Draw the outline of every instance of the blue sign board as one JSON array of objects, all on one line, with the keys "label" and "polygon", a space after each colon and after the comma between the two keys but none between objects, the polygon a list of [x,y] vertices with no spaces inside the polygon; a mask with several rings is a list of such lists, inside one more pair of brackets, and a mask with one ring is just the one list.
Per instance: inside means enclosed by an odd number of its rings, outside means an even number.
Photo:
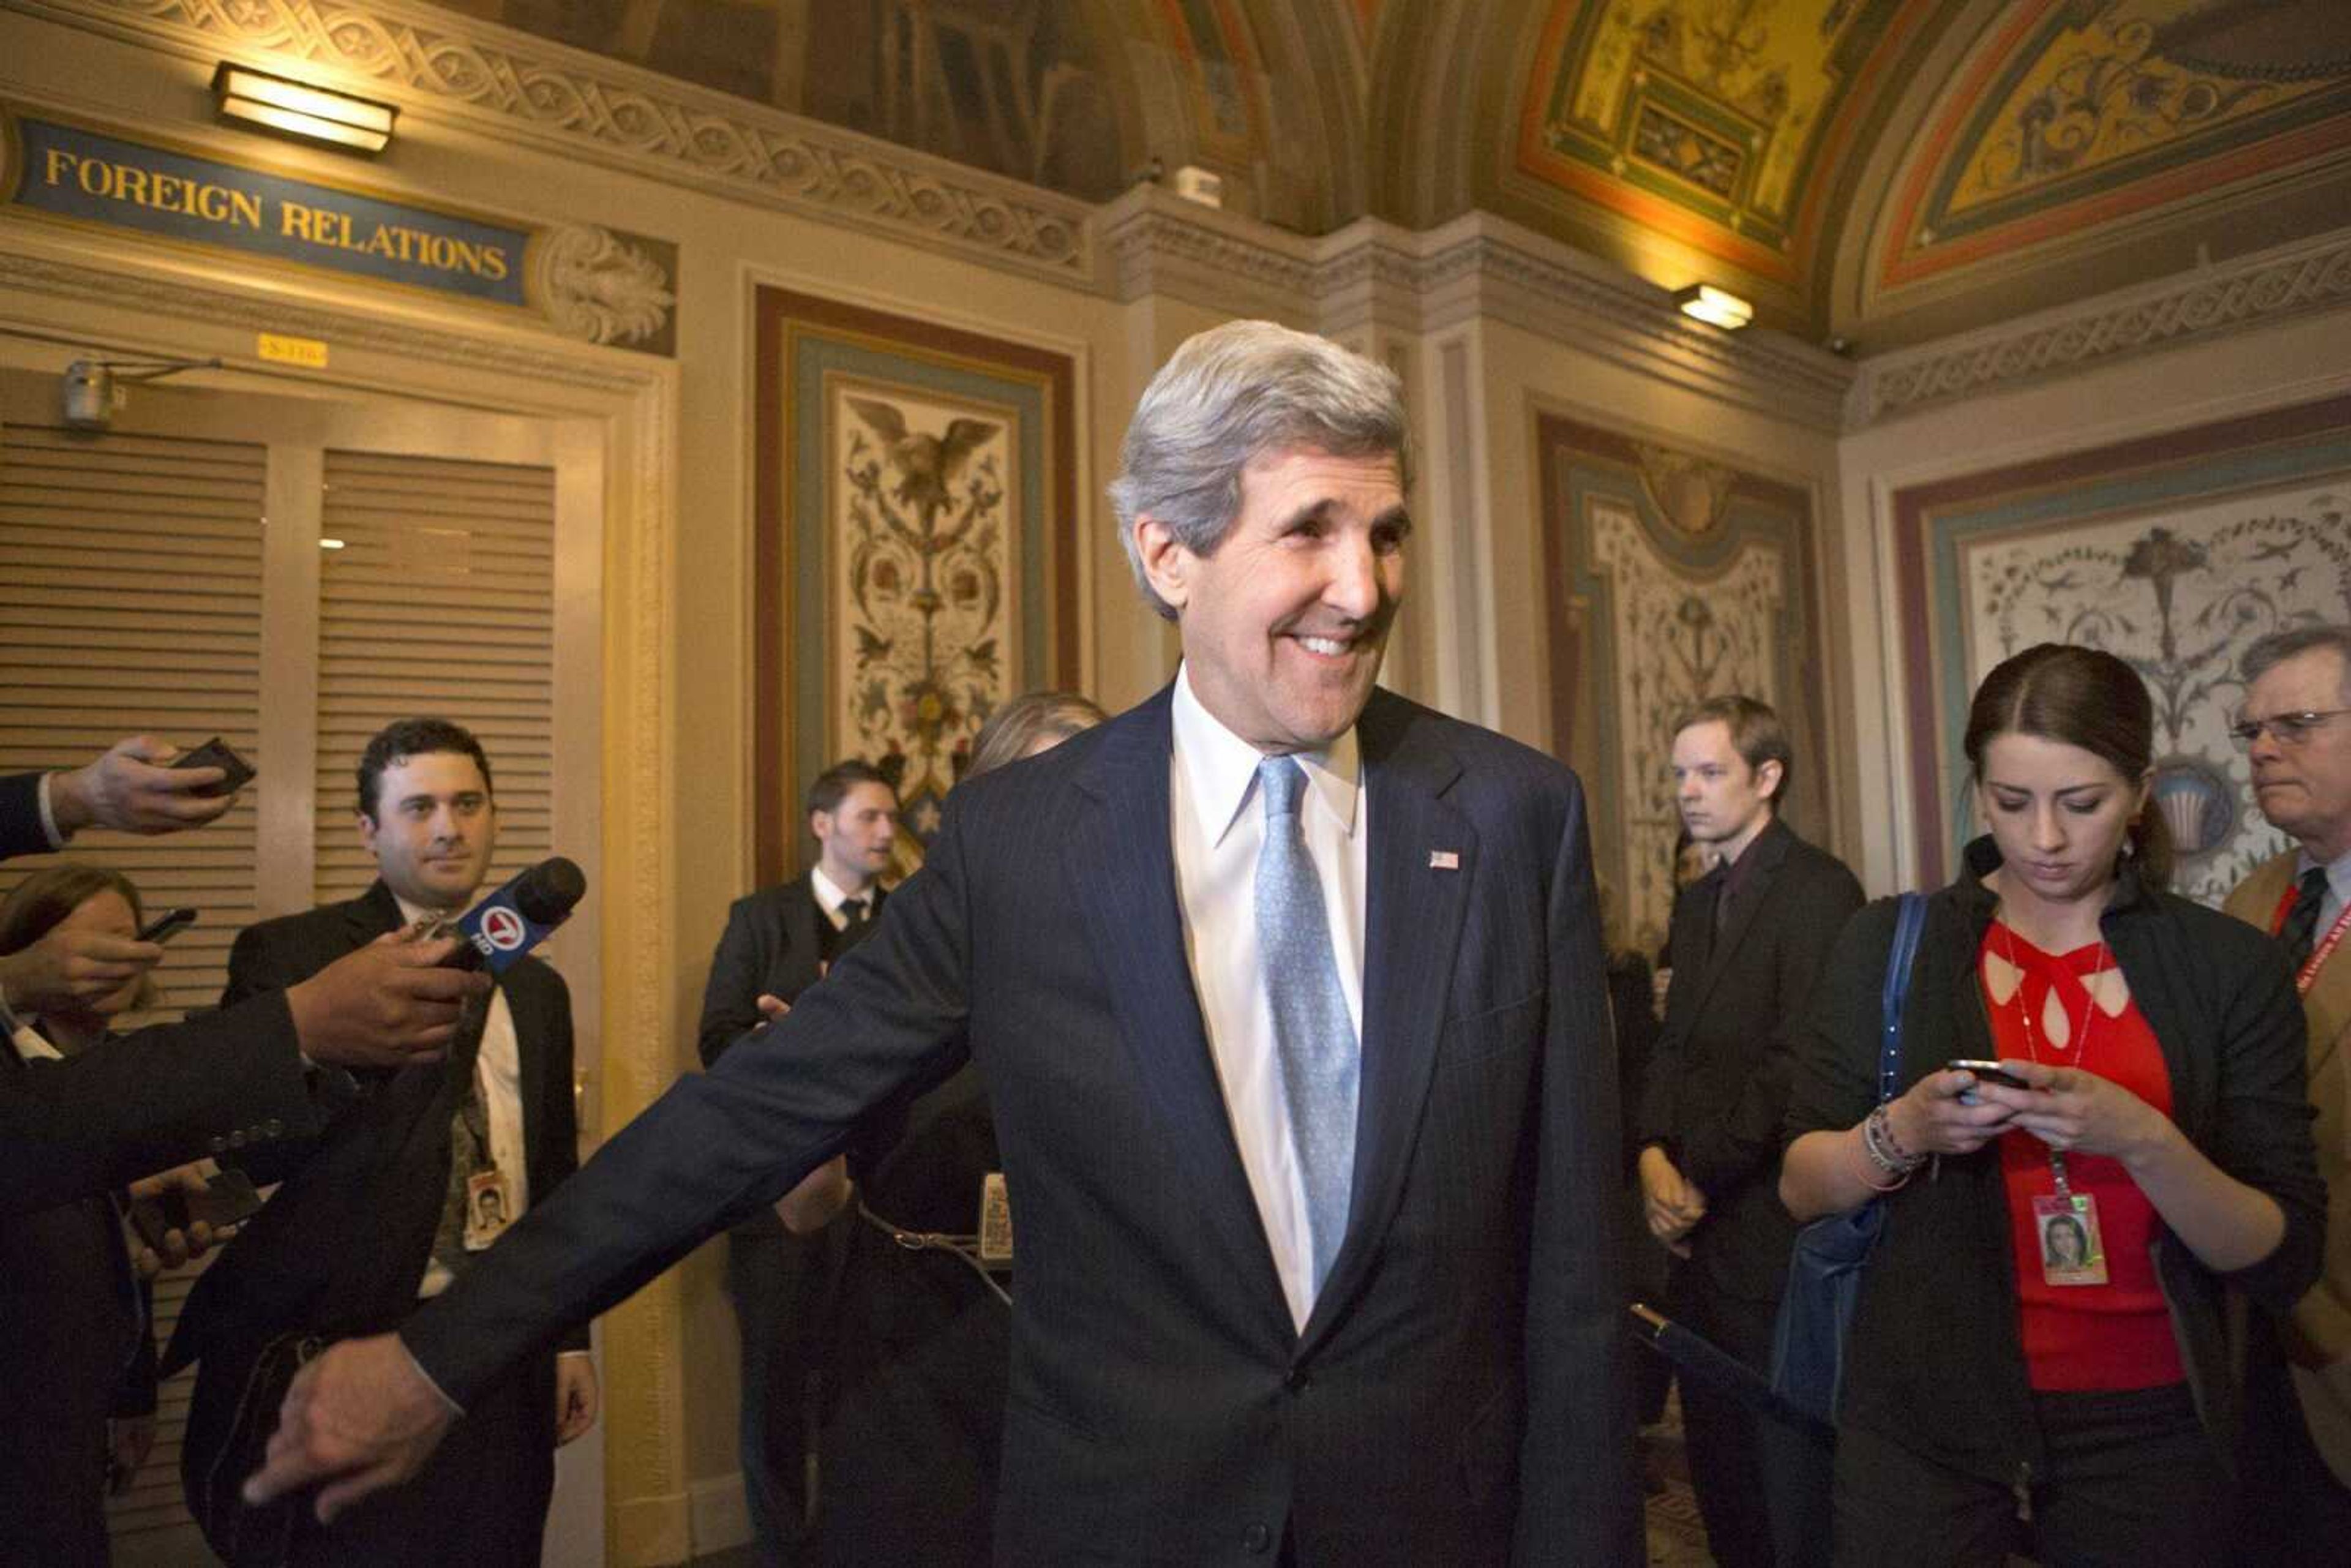
[{"label": "blue sign board", "polygon": [[396,203],[140,143],[19,113],[11,117],[16,138],[15,205],[57,214],[518,307],[527,307],[524,260],[530,232]]}]

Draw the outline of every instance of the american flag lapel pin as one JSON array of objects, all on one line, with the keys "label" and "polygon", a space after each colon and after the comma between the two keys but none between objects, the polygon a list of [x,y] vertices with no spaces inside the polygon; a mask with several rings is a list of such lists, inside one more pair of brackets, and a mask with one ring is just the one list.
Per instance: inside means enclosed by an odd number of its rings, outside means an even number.
[{"label": "american flag lapel pin", "polygon": [[1455,851],[1431,850],[1429,859],[1429,868],[1434,870],[1457,871],[1459,867],[1459,854]]}]

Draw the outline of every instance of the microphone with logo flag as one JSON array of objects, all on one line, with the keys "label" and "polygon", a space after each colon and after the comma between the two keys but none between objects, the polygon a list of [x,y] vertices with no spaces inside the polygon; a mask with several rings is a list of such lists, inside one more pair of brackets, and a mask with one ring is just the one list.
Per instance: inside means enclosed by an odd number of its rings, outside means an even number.
[{"label": "microphone with logo flag", "polygon": [[464,967],[485,967],[500,976],[567,919],[586,891],[585,877],[577,863],[557,855],[526,869],[473,907],[456,924],[455,932],[465,942],[452,961]]}]

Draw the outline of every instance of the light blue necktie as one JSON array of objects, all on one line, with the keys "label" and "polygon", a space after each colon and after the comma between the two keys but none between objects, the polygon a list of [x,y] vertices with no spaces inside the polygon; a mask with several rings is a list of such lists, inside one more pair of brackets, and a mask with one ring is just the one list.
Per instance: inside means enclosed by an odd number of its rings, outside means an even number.
[{"label": "light blue necktie", "polygon": [[1303,837],[1300,809],[1306,777],[1292,758],[1281,756],[1260,758],[1257,773],[1264,804],[1264,835],[1255,878],[1256,924],[1283,1084],[1304,1190],[1311,1237],[1313,1282],[1318,1294],[1343,1239],[1349,1212],[1360,1079],[1360,1051],[1338,973],[1322,892]]}]

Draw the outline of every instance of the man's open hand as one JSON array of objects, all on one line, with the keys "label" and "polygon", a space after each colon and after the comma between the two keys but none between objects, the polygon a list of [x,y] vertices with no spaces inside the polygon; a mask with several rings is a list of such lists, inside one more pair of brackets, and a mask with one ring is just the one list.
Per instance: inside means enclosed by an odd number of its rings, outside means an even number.
[{"label": "man's open hand", "polygon": [[220,786],[227,777],[219,767],[174,769],[167,766],[182,754],[177,747],[152,737],[139,736],[122,740],[85,767],[50,776],[49,808],[58,831],[69,835],[82,828],[94,826],[150,836],[202,826],[224,815],[234,802],[234,793],[214,796],[204,793]]},{"label": "man's open hand", "polygon": [[365,1496],[405,1480],[421,1469],[458,1414],[417,1368],[394,1334],[340,1342],[300,1370],[288,1389],[262,1467],[243,1485],[246,1501],[256,1506],[307,1487],[319,1487],[313,1513],[324,1524]]},{"label": "man's open hand", "polygon": [[392,1068],[437,1061],[453,1036],[465,999],[487,993],[491,983],[487,974],[441,967],[458,947],[456,938],[418,940],[407,932],[394,932],[352,952],[287,991],[302,1052],[312,1061],[349,1067]]}]

